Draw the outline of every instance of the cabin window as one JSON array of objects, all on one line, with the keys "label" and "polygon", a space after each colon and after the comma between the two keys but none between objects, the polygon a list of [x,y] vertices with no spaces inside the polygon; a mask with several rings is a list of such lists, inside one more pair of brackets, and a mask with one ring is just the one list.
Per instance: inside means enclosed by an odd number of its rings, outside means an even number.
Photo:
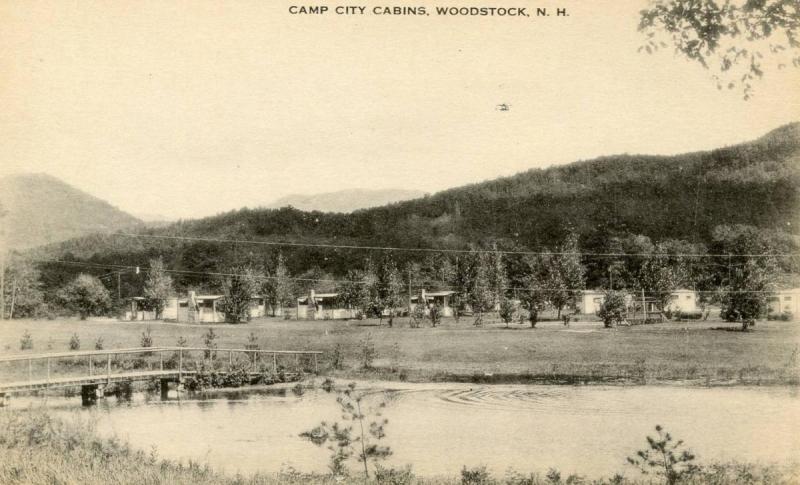
[{"label": "cabin window", "polygon": [[784,301],[791,301],[791,296],[785,296],[784,299]]}]

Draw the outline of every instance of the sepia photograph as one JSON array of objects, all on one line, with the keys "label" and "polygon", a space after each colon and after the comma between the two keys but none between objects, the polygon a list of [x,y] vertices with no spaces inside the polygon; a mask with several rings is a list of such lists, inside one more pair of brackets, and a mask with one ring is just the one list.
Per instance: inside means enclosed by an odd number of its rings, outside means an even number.
[{"label": "sepia photograph", "polygon": [[800,485],[800,0],[424,0],[398,3],[273,0],[0,0],[0,485],[339,485]]}]

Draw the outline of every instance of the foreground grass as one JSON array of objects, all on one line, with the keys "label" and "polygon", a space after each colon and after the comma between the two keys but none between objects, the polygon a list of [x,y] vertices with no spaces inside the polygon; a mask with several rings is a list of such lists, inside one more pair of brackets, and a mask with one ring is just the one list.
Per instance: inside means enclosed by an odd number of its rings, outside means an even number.
[{"label": "foreground grass", "polygon": [[[471,319],[447,320],[438,328],[409,328],[405,319],[396,319],[393,329],[376,321],[289,321],[267,318],[240,325],[213,324],[219,347],[245,347],[252,332],[262,349],[293,350],[321,350],[327,353],[320,361],[322,371],[343,377],[419,381],[521,382],[622,382],[649,383],[682,381],[704,385],[723,384],[800,384],[800,325],[796,322],[759,322],[753,332],[724,331],[738,326],[717,321],[673,323],[606,329],[598,322],[577,322],[567,328],[558,323],[542,323],[534,330],[525,325],[513,324],[508,329],[501,322],[474,328]],[[150,322],[86,321],[73,320],[49,321],[0,321],[0,355],[20,354],[67,350],[71,335],[77,333],[84,349],[93,349],[95,340],[102,338],[106,349],[140,346],[141,333],[150,327],[154,345],[174,346],[179,338],[184,338],[189,346],[204,346],[203,337],[210,326]],[[0,363],[0,378],[27,378],[27,365]],[[364,369],[362,358],[365,338],[375,347],[376,357],[370,369]],[[22,352],[19,340],[27,330],[31,335],[35,349]],[[331,369],[332,357],[340,354],[340,368]],[[77,362],[63,367],[62,371],[87,363]]]},{"label": "foreground grass", "polygon": [[[228,476],[194,462],[182,463],[159,459],[156,454],[132,449],[120,440],[101,438],[95,433],[89,423],[79,421],[69,422],[53,418],[42,410],[6,412],[0,415],[0,484],[186,484],[260,485],[281,484],[334,484],[347,483],[399,485],[409,484],[434,485],[485,485],[498,484],[521,485],[573,483],[598,484],[631,484],[660,483],[659,478],[627,478],[620,474],[610,478],[590,479],[573,475],[568,476],[552,469],[545,474],[523,474],[510,471],[503,477],[493,477],[480,468],[470,469],[460,477],[444,477],[432,478],[416,477],[410,469],[386,471],[383,476],[366,480],[360,475],[335,478],[327,475],[306,474],[292,470],[277,474],[259,474],[247,476]],[[800,467],[796,465],[758,465],[742,463],[704,465],[695,475],[679,482],[689,484],[783,484],[797,483],[800,479]]]}]

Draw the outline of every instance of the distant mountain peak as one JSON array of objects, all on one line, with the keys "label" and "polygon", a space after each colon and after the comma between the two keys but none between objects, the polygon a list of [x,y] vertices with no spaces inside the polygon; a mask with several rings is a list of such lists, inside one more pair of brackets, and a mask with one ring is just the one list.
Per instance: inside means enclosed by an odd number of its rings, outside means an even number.
[{"label": "distant mountain peak", "polygon": [[386,205],[392,203],[418,198],[424,196],[424,192],[416,190],[394,189],[346,189],[338,191],[310,195],[294,194],[279,198],[266,207],[271,208],[279,208],[289,206],[306,211],[314,211],[348,213],[356,210]]},{"label": "distant mountain peak", "polygon": [[7,247],[11,249],[21,249],[64,240],[96,232],[104,232],[141,224],[140,220],[102,200],[76,188],[51,175],[43,173],[19,173],[0,178],[0,204],[5,212],[2,225]]}]

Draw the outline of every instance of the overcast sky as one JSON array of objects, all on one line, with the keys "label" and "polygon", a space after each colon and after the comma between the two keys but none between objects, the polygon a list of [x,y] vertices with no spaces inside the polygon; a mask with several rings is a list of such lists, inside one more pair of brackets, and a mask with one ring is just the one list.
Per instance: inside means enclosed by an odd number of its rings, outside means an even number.
[{"label": "overcast sky", "polygon": [[[291,16],[288,1],[19,1],[0,2],[0,174],[44,171],[132,213],[156,213],[171,217],[203,216],[238,207],[262,205],[289,193],[316,193],[352,188],[411,188],[429,192],[526,170],[616,153],[674,154],[746,141],[800,117],[800,73],[797,69],[769,70],[750,101],[743,101],[740,92],[717,91],[709,72],[668,52],[650,55],[636,53],[643,40],[635,25],[644,0],[508,3],[517,6],[567,7],[570,17],[511,19],[419,17],[383,17]],[[455,3],[426,1],[428,8]],[[495,109],[499,103],[510,104],[509,112]]]}]

